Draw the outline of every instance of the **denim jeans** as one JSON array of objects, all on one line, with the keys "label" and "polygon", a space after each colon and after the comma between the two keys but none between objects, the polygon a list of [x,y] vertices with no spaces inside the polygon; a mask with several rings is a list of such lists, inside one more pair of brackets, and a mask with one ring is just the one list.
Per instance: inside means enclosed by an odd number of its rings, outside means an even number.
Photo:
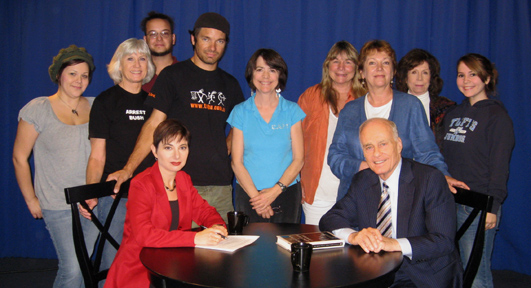
[{"label": "denim jeans", "polygon": [[[58,270],[53,287],[56,288],[68,288],[83,287],[84,283],[83,279],[75,251],[73,239],[72,224],[71,210],[43,210],[43,218],[52,240],[58,257]],[[82,225],[89,224],[87,219],[82,218]]]},{"label": "denim jeans", "polygon": [[[109,234],[120,244],[122,240],[123,234],[126,211],[126,206],[127,198],[122,198],[118,205],[109,228]],[[111,196],[98,199],[98,205],[92,210],[102,225],[104,225],[108,215],[108,213],[114,200]],[[85,239],[89,255],[96,249],[96,242],[99,231],[94,224],[90,223],[90,225],[83,226],[84,229]],[[101,270],[110,268],[117,251],[107,240],[104,247],[100,269]],[[98,283],[100,288],[104,286],[105,279]],[[89,243],[95,244],[92,247]]]},{"label": "denim jeans", "polygon": [[[493,250],[494,240],[498,226],[501,214],[501,207],[497,215],[497,223],[496,228],[487,230],[485,232],[485,239],[482,257],[479,268],[472,286],[474,288],[493,288],[493,282],[491,268],[491,258]],[[459,242],[460,253],[462,262],[465,269],[471,252],[476,231],[478,227],[479,217],[476,217],[469,228],[462,237]],[[460,227],[464,222],[473,209],[472,207],[457,204],[457,217],[458,227]]]}]

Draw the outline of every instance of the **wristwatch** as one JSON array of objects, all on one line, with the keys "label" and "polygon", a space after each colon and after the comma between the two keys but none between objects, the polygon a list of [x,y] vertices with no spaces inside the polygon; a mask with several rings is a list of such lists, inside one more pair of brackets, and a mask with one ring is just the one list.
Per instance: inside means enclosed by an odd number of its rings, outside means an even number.
[{"label": "wristwatch", "polygon": [[287,188],[284,184],[279,181],[276,183],[281,189],[281,192],[285,192],[285,191]]}]

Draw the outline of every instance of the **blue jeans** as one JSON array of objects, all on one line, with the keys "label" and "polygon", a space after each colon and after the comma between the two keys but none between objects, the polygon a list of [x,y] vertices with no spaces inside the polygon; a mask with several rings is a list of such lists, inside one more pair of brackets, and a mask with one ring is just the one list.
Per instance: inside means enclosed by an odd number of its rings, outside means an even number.
[{"label": "blue jeans", "polygon": [[[58,258],[58,270],[53,287],[56,288],[68,288],[83,287],[84,283],[83,279],[75,251],[73,239],[71,210],[43,210],[42,211],[46,227],[49,232],[55,248]],[[87,219],[82,218],[82,225],[89,224]]]},{"label": "blue jeans", "polygon": [[[113,238],[120,244],[122,240],[123,234],[126,211],[126,206],[127,198],[121,198],[108,231]],[[100,222],[104,226],[108,215],[108,213],[114,200],[111,196],[98,199],[98,203],[93,211]],[[91,254],[96,247],[97,238],[99,231],[94,224],[90,223],[90,225],[83,226],[88,253]],[[107,240],[104,247],[100,269],[101,270],[110,268],[117,251]],[[103,287],[105,280],[103,280],[98,283],[98,287]],[[91,242],[93,246],[90,245]]]},{"label": "blue jeans", "polygon": [[[491,270],[491,259],[495,237],[501,214],[501,208],[500,208],[497,215],[497,223],[496,228],[487,230],[485,232],[485,240],[481,262],[472,286],[474,288],[493,288],[493,282]],[[478,225],[479,219],[479,214],[459,241],[459,246],[461,259],[465,269],[466,267],[466,263],[468,263]],[[459,228],[473,210],[471,207],[457,204],[457,218],[458,226]]]}]

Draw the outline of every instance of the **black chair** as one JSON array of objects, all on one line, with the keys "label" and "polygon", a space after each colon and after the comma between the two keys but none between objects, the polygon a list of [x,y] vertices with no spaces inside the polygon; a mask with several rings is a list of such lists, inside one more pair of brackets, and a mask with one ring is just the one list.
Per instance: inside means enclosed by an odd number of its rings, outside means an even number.
[{"label": "black chair", "polygon": [[[93,212],[84,200],[104,197],[115,194],[113,191],[116,181],[110,181],[108,182],[91,184],[67,188],[65,190],[66,202],[71,205],[72,217],[72,225],[75,250],[85,283],[85,287],[98,287],[98,282],[106,278],[108,269],[100,270],[101,260],[105,243],[108,242],[118,250],[119,244],[108,232],[110,226],[118,204],[123,195],[129,190],[129,181],[122,184],[120,190],[116,195],[110,209],[104,225],[99,221]],[[93,255],[89,255],[85,241],[80,217],[82,217],[79,213],[78,204],[88,210],[92,218],[92,223],[99,229],[98,244]],[[87,243],[92,246],[96,243]]]},{"label": "black chair", "polygon": [[456,244],[470,226],[481,210],[478,227],[474,240],[473,247],[469,259],[464,272],[463,283],[464,283],[463,287],[466,288],[471,287],[479,267],[482,256],[485,238],[485,225],[487,212],[491,212],[493,203],[493,197],[488,195],[473,191],[457,188],[457,192],[454,197],[456,203],[468,206],[473,208],[472,212],[458,230],[456,236]]}]

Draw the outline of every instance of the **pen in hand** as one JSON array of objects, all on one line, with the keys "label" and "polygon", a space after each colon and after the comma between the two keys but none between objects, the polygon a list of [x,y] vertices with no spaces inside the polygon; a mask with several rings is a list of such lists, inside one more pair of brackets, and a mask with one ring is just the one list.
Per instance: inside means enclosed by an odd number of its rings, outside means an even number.
[{"label": "pen in hand", "polygon": [[[215,233],[219,235],[223,238],[221,239],[227,239],[227,237],[217,232]],[[204,229],[208,229],[206,226],[202,225],[199,226]]]}]

